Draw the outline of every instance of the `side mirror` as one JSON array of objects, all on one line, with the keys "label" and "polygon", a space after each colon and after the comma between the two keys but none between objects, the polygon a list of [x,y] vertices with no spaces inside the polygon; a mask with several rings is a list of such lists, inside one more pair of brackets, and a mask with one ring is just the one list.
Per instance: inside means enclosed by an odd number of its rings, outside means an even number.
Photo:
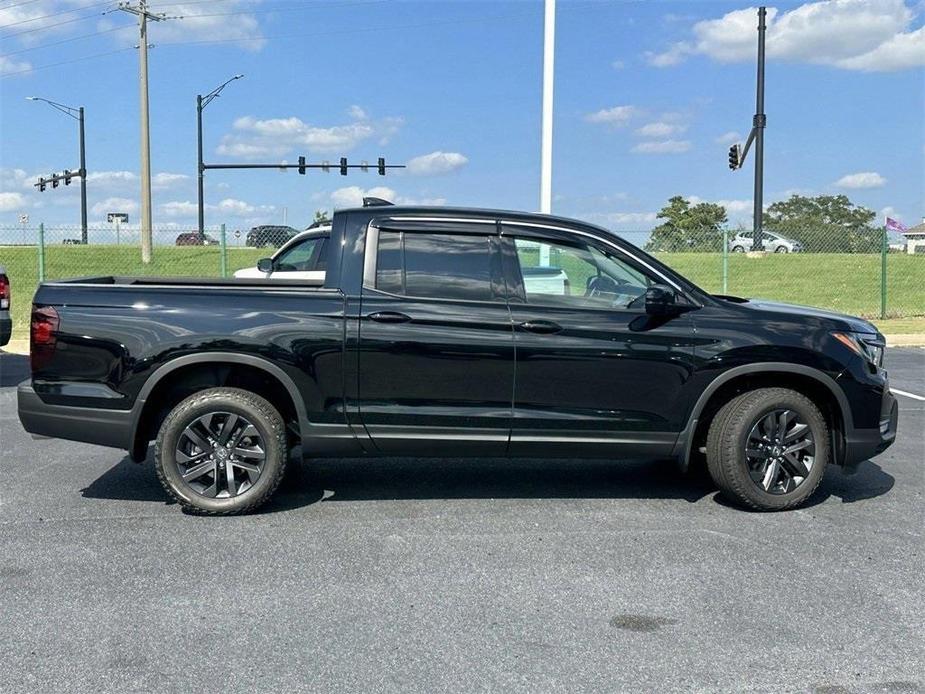
[{"label": "side mirror", "polygon": [[666,285],[660,284],[650,286],[646,291],[645,296],[645,309],[647,314],[657,316],[665,316],[672,315],[678,312],[678,306],[676,303],[676,293],[674,289]]},{"label": "side mirror", "polygon": [[274,261],[270,258],[263,258],[257,261],[257,268],[260,272],[267,273],[272,273],[274,269]]}]

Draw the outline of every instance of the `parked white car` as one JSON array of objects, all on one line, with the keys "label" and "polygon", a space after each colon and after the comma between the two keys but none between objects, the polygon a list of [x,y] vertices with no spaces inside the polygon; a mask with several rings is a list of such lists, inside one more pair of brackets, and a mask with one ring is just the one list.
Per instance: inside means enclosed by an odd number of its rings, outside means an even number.
[{"label": "parked white car", "polygon": [[[803,246],[801,242],[781,236],[773,232],[762,230],[762,237],[763,246],[766,251],[778,253],[799,252],[803,252]],[[736,234],[729,242],[729,250],[733,252],[742,252],[751,251],[754,245],[753,232],[749,231],[744,231]]]},{"label": "parked white car", "polygon": [[259,260],[257,266],[239,270],[234,273],[234,278],[312,280],[323,281],[325,277],[327,248],[331,226],[319,226],[299,233],[279,249],[272,257]]}]

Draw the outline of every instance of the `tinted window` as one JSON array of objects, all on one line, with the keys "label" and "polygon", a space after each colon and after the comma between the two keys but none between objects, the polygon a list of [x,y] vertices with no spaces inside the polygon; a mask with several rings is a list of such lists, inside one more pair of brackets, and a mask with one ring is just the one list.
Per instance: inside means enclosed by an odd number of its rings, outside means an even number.
[{"label": "tinted window", "polygon": [[316,269],[316,260],[324,244],[324,237],[314,237],[298,242],[280,254],[276,260],[277,271],[311,271]]},{"label": "tinted window", "polygon": [[515,245],[523,279],[525,296],[528,303],[553,305],[610,308],[638,308],[646,289],[653,281],[620,257],[586,244],[564,244],[552,241],[516,238]]},{"label": "tinted window", "polygon": [[376,286],[381,290],[409,296],[487,301],[493,299],[491,283],[491,253],[489,237],[476,235],[437,234],[381,231],[379,237]]}]

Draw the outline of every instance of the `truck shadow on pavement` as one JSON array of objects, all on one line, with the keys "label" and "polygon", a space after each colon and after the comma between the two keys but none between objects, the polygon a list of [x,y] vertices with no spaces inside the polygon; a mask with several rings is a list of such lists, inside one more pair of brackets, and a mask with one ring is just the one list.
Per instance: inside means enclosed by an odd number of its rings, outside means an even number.
[{"label": "truck shadow on pavement", "polygon": [[[276,494],[258,513],[271,513],[296,509],[324,501],[478,499],[675,499],[695,503],[709,496],[715,504],[727,505],[705,474],[682,475],[670,461],[649,461],[459,459],[382,458],[378,459],[315,460],[301,465],[294,461]],[[138,465],[126,458],[91,483],[83,492],[85,498],[166,502],[168,498],[155,476],[150,458],[145,464]],[[829,470],[819,489],[808,502],[808,506],[819,504],[834,496],[846,504],[885,495],[893,488],[895,479],[872,461],[864,461],[852,475],[838,469]]]}]

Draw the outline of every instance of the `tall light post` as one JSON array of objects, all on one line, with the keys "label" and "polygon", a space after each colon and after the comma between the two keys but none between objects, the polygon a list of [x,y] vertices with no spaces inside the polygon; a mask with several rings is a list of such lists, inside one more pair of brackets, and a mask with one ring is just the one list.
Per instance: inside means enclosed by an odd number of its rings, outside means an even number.
[{"label": "tall light post", "polygon": [[197,113],[198,175],[198,230],[201,238],[205,235],[204,224],[204,175],[205,167],[203,157],[203,136],[202,113],[204,109],[214,98],[218,97],[223,89],[233,81],[243,78],[244,74],[237,74],[206,95],[197,95]]},{"label": "tall light post", "polygon": [[542,107],[541,160],[540,213],[547,214],[551,213],[552,190],[552,157],[553,135],[553,106],[555,23],[556,0],[545,0],[544,25],[544,41]]},{"label": "tall light post", "polygon": [[[86,182],[85,133],[84,107],[70,107],[41,97],[31,96],[26,100],[44,102],[56,109],[77,120],[79,125],[79,175],[81,182],[81,244],[88,244],[88,228]],[[69,176],[65,179],[69,183]]]}]

